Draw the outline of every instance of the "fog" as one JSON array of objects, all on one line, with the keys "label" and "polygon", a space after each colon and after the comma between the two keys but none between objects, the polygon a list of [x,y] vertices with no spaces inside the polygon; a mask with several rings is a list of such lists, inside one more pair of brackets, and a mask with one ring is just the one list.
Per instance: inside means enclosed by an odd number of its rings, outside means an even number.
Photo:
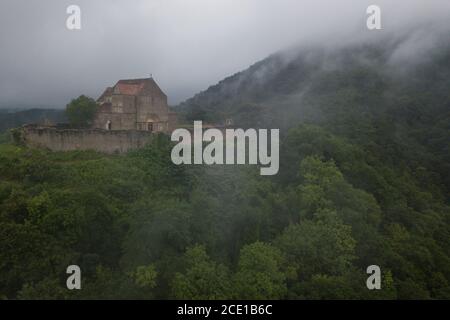
[{"label": "fog", "polygon": [[[312,43],[327,46],[337,46],[352,42],[404,33],[411,29],[418,30],[392,60],[414,56],[415,52],[426,53],[426,49],[433,41],[433,34],[445,32],[449,26],[450,0],[398,0],[394,1],[336,0],[138,0],[131,1],[117,0],[76,1],[54,0],[45,1],[1,0],[0,8],[0,106],[22,105],[63,107],[70,99],[82,93],[97,98],[106,86],[113,85],[118,79],[148,77],[151,73],[169,98],[169,103],[174,105],[228,76],[243,69],[274,52],[295,46],[300,47]],[[366,27],[366,8],[371,4],[380,5],[382,12],[382,30],[368,31]],[[66,25],[66,8],[74,3],[81,8],[81,30],[67,30]]]}]

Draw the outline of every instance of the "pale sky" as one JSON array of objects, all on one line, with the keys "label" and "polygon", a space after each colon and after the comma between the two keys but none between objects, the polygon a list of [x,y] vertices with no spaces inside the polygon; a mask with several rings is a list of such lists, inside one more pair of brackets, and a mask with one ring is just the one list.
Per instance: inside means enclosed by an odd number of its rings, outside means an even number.
[{"label": "pale sky", "polygon": [[[70,99],[84,93],[97,99],[104,87],[112,85],[119,79],[146,77],[151,73],[169,98],[169,103],[176,104],[226,77],[244,69],[274,52],[290,47],[309,43],[331,45],[372,36],[366,29],[366,8],[371,4],[378,4],[382,10],[382,30],[375,32],[389,34],[419,26],[434,25],[448,27],[450,19],[450,0],[388,0],[378,1],[354,0],[123,0],[0,0],[0,107],[15,104],[64,106]],[[66,28],[66,8],[73,3],[81,8],[81,30],[71,31]]]}]

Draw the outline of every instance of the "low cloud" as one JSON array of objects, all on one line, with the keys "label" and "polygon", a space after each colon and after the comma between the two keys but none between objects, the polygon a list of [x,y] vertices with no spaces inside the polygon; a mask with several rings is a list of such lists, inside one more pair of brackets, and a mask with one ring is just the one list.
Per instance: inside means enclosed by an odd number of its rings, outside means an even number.
[{"label": "low cloud", "polygon": [[[3,0],[0,4],[0,106],[16,104],[64,106],[71,98],[81,94],[97,97],[105,87],[122,78],[147,77],[151,72],[168,96],[170,104],[175,104],[229,75],[243,69],[272,53],[289,47],[307,45],[313,43],[331,47],[362,39],[396,34],[412,28],[424,31],[413,34],[407,46],[396,52],[393,60],[425,52],[432,41],[430,34],[448,29],[449,0],[418,0],[376,1],[382,9],[383,31],[369,32],[365,29],[366,7],[374,2],[362,0],[312,0],[308,1],[290,0],[101,0],[92,1],[82,0],[75,1],[55,0],[43,1]],[[82,30],[70,31],[65,28],[66,8],[72,4],[80,5],[82,12]]]}]

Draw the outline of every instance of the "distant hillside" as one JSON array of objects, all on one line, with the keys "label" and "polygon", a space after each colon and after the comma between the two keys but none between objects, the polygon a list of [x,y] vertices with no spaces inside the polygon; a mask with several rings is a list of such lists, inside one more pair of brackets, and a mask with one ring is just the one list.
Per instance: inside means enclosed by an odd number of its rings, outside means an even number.
[{"label": "distant hillside", "polygon": [[450,112],[449,102],[450,90],[450,47],[435,47],[418,57],[414,57],[409,38],[391,40],[380,43],[354,45],[338,49],[309,48],[277,53],[253,65],[248,69],[231,76],[180,104],[179,109],[189,121],[202,119],[210,121],[221,121],[231,116],[239,126],[257,126],[261,125],[288,128],[301,122],[326,123],[340,121],[343,113],[351,113],[353,117],[377,117],[382,115],[390,117],[390,121],[398,121],[405,122],[409,125],[432,123],[436,120],[448,119]]},{"label": "distant hillside", "polygon": [[57,123],[65,121],[65,117],[64,110],[50,109],[28,109],[30,110],[17,111],[15,112],[11,110],[0,112],[0,132],[3,132],[9,129],[13,128],[29,123],[42,123],[46,121],[49,121],[53,123]]},{"label": "distant hillside", "polygon": [[409,38],[390,40],[383,43],[362,44],[336,49],[311,48],[275,54],[243,71],[225,79],[181,104],[179,108],[187,121],[200,120],[219,122],[231,117],[238,127],[255,127],[280,128],[282,136],[287,134],[287,129],[303,124],[319,125],[333,134],[338,135],[371,150],[385,161],[409,159],[431,170],[437,170],[450,191],[450,46],[437,44],[422,54],[415,54]]}]

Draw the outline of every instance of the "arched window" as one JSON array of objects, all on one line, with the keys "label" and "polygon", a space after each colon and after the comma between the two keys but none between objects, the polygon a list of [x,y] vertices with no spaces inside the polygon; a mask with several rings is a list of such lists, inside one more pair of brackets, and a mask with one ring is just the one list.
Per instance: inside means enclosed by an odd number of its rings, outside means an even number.
[{"label": "arched window", "polygon": [[111,122],[109,119],[106,124],[106,130],[111,130]]}]

